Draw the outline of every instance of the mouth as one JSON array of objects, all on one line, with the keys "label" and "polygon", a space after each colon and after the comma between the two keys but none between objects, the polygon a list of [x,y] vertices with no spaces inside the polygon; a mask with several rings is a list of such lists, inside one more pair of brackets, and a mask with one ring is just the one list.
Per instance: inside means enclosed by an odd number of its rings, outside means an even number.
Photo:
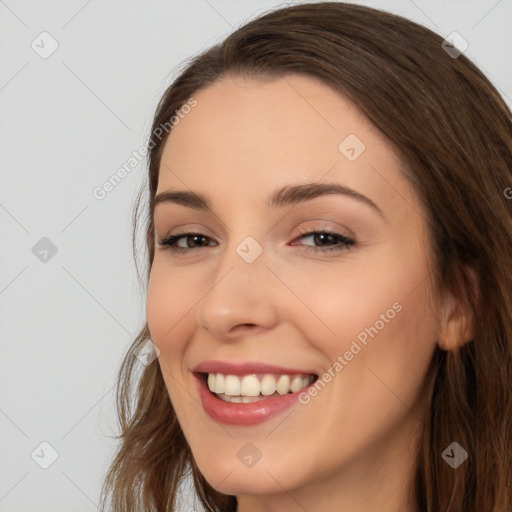
[{"label": "mouth", "polygon": [[210,392],[222,401],[234,403],[252,403],[277,398],[286,395],[300,392],[311,384],[315,382],[318,376],[314,374],[275,374],[271,373],[261,374],[234,375],[221,373],[201,373],[201,377],[205,382]]},{"label": "mouth", "polygon": [[230,425],[245,426],[255,425],[270,420],[284,411],[299,404],[299,395],[304,392],[317,381],[319,375],[311,373],[300,373],[295,370],[289,373],[276,373],[277,367],[265,367],[265,373],[248,373],[255,368],[241,370],[232,368],[233,373],[223,373],[216,369],[209,371],[193,371],[202,406],[206,414],[218,422]]}]

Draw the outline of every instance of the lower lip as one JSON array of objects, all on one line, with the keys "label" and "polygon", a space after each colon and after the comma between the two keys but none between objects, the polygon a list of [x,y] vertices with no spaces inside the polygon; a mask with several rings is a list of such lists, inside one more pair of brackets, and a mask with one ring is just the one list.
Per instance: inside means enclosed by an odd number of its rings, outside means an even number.
[{"label": "lower lip", "polygon": [[298,397],[300,393],[306,391],[309,386],[298,391],[277,397],[269,398],[257,402],[247,403],[235,403],[222,400],[216,397],[208,388],[203,374],[199,375],[195,375],[201,401],[204,409],[207,414],[215,420],[224,424],[246,426],[255,425],[266,421],[280,414],[280,413],[298,403]]}]

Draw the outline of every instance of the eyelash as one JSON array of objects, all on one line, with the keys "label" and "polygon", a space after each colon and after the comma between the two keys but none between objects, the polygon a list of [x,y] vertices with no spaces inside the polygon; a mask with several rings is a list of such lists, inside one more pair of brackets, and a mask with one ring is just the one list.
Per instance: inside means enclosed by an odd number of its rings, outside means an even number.
[{"label": "eyelash", "polygon": [[[346,250],[355,244],[355,241],[345,236],[335,232],[325,231],[303,231],[298,238],[303,238],[314,235],[329,235],[338,239],[339,243],[330,247],[304,246],[306,249],[315,253],[325,253],[333,251],[341,251]],[[191,236],[200,236],[207,239],[210,238],[200,233],[188,232],[174,235],[170,235],[160,240],[159,241],[159,245],[165,250],[169,251],[173,254],[177,255],[181,255],[187,252],[188,253],[202,249],[203,247],[184,248],[174,245],[180,238],[187,238]]]}]

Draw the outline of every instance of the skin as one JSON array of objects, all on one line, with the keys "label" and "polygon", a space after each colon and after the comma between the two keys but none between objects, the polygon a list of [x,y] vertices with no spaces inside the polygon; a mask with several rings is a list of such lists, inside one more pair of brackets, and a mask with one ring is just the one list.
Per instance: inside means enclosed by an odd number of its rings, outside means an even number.
[{"label": "skin", "polygon": [[[157,194],[169,189],[190,190],[207,195],[214,214],[171,203],[157,205],[154,216],[156,248],[148,287],[147,318],[153,342],[160,350],[159,362],[172,403],[201,472],[217,491],[238,496],[240,512],[273,511],[411,512],[417,510],[409,495],[417,456],[417,449],[429,398],[428,367],[437,342],[448,347],[464,319],[452,296],[439,296],[439,311],[433,308],[434,292],[427,253],[429,235],[419,199],[401,172],[394,147],[351,102],[315,79],[295,74],[270,81],[226,76],[194,95],[199,104],[173,128],[163,151]],[[321,376],[366,328],[372,326],[397,302],[402,308],[306,406],[299,403],[271,420],[251,427],[219,425],[203,411],[191,370],[205,359],[267,362],[282,366],[310,369]],[[306,182],[346,184],[372,200],[383,211],[384,218],[364,203],[342,195],[328,194],[291,206],[269,208],[264,201],[277,187]],[[328,253],[311,253],[306,246],[330,247],[338,243],[300,234],[325,229],[355,239],[357,244]],[[206,239],[180,239],[179,247],[200,247],[195,252],[175,255],[158,245],[158,240],[175,233],[202,233]],[[263,247],[263,253],[250,265],[240,257],[235,248],[249,235]],[[356,134],[367,148],[352,162],[337,147],[350,134]],[[263,454],[253,467],[245,467],[236,454],[249,441]]]}]

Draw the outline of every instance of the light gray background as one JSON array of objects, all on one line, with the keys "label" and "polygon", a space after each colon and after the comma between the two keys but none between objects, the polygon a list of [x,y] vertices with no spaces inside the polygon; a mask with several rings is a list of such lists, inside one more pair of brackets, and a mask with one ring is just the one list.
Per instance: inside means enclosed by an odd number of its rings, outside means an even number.
[{"label": "light gray background", "polygon": [[[244,21],[281,2],[248,0],[112,1],[32,1],[0,0],[0,103],[1,164],[0,217],[2,240],[0,252],[0,330],[1,338],[0,381],[0,512],[53,511],[96,511],[102,477],[115,447],[116,422],[113,387],[115,376],[123,355],[144,321],[144,289],[139,288],[131,252],[131,215],[136,193],[145,178],[145,163],[139,165],[101,201],[93,197],[93,189],[103,184],[146,141],[155,104],[183,60],[218,41]],[[470,43],[466,54],[475,61],[507,98],[512,97],[512,0],[490,1],[392,1],[358,2],[396,12],[423,24],[446,36],[455,30]],[[60,46],[45,60],[30,45],[46,30]],[[43,237],[49,238],[59,251],[44,263],[31,250]],[[50,468],[42,469],[30,455],[40,462],[50,461],[51,451],[40,442],[48,442],[59,455]]]}]

